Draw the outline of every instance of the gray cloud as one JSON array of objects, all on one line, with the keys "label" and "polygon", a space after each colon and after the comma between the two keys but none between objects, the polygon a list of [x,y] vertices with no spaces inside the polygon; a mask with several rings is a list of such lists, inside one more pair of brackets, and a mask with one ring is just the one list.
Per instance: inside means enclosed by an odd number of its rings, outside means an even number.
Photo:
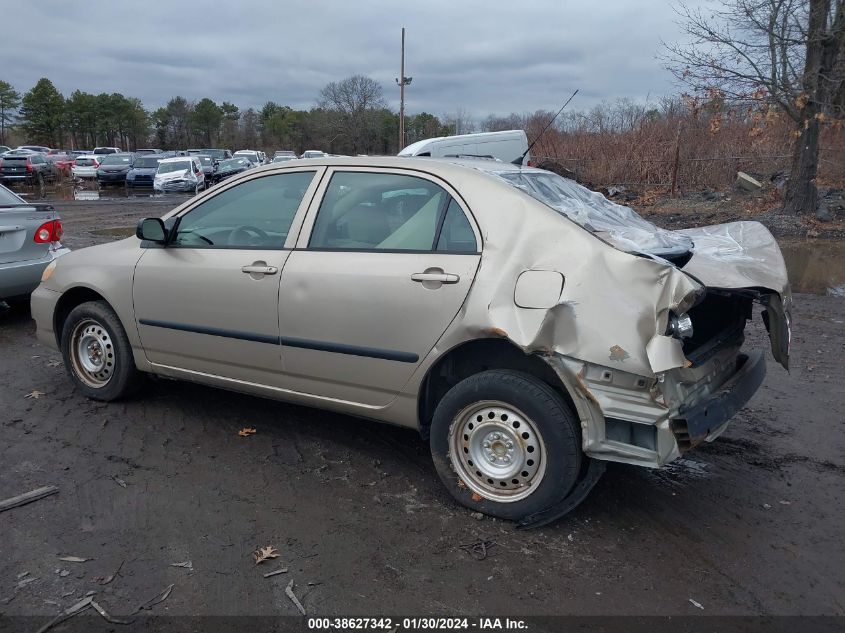
[{"label": "gray cloud", "polygon": [[654,97],[673,92],[670,76],[655,58],[662,40],[674,41],[680,34],[665,0],[608,0],[586,3],[537,0],[523,2],[426,0],[422,2],[315,0],[255,0],[227,3],[181,3],[153,0],[130,4],[99,0],[76,2],[41,0],[37,3],[15,3],[15,10],[4,14],[3,68],[0,77],[26,92],[42,75],[50,78],[65,95],[78,88],[90,92],[118,92],[139,98],[152,109],[178,94],[195,101],[203,97],[256,107],[271,99],[298,108],[311,108],[324,84],[359,72],[380,81],[390,106],[398,108],[398,91],[400,27],[406,26],[406,74],[414,79],[406,94],[406,111],[442,114],[462,108],[474,117],[557,108],[576,87],[582,89],[573,107],[585,109],[604,99]]}]

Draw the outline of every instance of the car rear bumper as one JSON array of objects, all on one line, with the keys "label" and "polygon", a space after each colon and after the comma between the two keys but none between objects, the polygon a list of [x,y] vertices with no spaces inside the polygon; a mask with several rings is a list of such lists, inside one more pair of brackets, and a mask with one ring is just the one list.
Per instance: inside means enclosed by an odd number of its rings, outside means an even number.
[{"label": "car rear bumper", "polygon": [[69,252],[69,249],[63,247],[56,250],[50,250],[47,256],[40,259],[0,264],[0,299],[30,295],[40,282],[43,271],[53,260]]}]

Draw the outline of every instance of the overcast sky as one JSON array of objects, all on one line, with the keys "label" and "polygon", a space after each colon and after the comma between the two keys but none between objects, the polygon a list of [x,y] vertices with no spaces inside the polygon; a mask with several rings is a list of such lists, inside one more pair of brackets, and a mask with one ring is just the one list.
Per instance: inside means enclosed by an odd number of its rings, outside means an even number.
[{"label": "overcast sky", "polygon": [[14,2],[3,10],[1,78],[25,93],[44,75],[66,96],[76,88],[94,93],[118,92],[141,99],[148,108],[158,107],[177,94],[194,101],[207,96],[219,103],[226,99],[245,109],[271,100],[297,108],[311,108],[324,84],[360,73],[380,82],[389,105],[398,110],[399,95],[400,27],[406,26],[406,75],[414,78],[406,93],[406,112],[428,111],[439,116],[462,108],[477,120],[489,114],[557,109],[575,88],[582,90],[571,107],[583,110],[603,100],[656,98],[676,91],[671,77],[655,57],[663,41],[677,41],[680,35],[668,0],[471,0],[304,0],[211,0],[67,1]]}]

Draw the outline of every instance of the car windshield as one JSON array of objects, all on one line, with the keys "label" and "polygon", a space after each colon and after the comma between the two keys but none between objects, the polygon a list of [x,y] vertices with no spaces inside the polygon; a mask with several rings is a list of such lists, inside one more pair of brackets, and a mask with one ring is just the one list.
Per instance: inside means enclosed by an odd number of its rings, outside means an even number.
[{"label": "car windshield", "polygon": [[26,204],[23,200],[1,185],[0,186],[0,205],[6,206],[7,205],[15,205]]},{"label": "car windshield", "polygon": [[219,159],[225,158],[225,151],[220,149],[203,149],[202,153],[211,157]]},{"label": "car windshield", "polygon": [[166,162],[159,164],[158,169],[159,174],[169,173],[181,171],[191,171],[191,161],[176,161],[174,162]]},{"label": "car windshield", "polygon": [[219,162],[219,169],[222,170],[236,169],[245,166],[249,162],[245,159],[241,158],[234,158]]},{"label": "car windshield", "polygon": [[77,166],[93,166],[95,163],[95,159],[91,158],[77,158],[75,162]]},{"label": "car windshield", "polygon": [[554,173],[541,170],[496,170],[496,164],[491,164],[490,169],[482,170],[501,179],[547,205],[579,225],[607,240],[619,249],[630,252],[639,252],[661,255],[690,251],[693,241],[686,236],[660,228],[641,217],[631,208],[613,203],[602,195]]},{"label": "car windshield", "polygon": [[128,165],[131,161],[131,157],[127,155],[113,154],[109,154],[104,157],[101,162],[101,165]]},{"label": "car windshield", "polygon": [[200,162],[205,166],[213,166],[213,160],[208,156],[199,156]]},{"label": "car windshield", "polygon": [[161,159],[157,158],[147,157],[139,157],[132,166],[135,168],[156,168],[158,165]]}]

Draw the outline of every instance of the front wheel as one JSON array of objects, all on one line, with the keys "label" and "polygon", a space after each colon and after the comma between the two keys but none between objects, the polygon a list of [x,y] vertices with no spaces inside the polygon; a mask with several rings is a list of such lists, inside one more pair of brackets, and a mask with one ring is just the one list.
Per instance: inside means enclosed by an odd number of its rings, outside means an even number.
[{"label": "front wheel", "polygon": [[431,426],[430,447],[437,472],[444,484],[457,501],[467,507],[502,519],[517,520],[545,510],[565,498],[577,482],[582,460],[579,426],[576,418],[563,398],[547,384],[528,374],[507,370],[490,370],[466,378],[448,391],[436,408]]},{"label": "front wheel", "polygon": [[62,330],[61,347],[65,365],[78,390],[91,399],[105,401],[112,401],[131,394],[140,386],[144,375],[136,369],[130,343],[118,317],[108,304],[103,301],[93,301],[80,304],[69,313]]}]

